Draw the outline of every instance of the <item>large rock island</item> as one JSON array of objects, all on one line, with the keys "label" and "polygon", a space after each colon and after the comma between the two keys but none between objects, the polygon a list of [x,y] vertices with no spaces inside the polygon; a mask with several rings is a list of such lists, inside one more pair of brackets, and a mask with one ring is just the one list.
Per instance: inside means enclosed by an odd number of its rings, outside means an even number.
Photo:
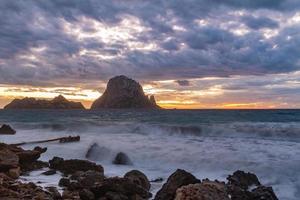
[{"label": "large rock island", "polygon": [[102,96],[95,101],[92,105],[91,109],[97,109],[110,108],[114,109],[129,108],[137,108],[152,109],[156,109],[161,108],[156,104],[154,96],[150,96],[149,99],[144,93],[142,86],[137,82],[125,76],[121,75],[122,76],[117,76],[109,80],[107,87],[105,91]]},{"label": "large rock island", "polygon": [[66,98],[61,95],[58,96],[51,100],[41,100],[33,98],[28,98],[28,97],[21,99],[15,99],[10,103],[3,108],[6,109],[85,109],[83,105],[79,102],[75,102],[67,100]]}]

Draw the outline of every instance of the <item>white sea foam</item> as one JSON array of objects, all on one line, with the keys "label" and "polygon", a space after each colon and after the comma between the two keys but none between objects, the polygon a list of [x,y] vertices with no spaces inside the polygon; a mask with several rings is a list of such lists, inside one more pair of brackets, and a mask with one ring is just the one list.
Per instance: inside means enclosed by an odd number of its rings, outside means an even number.
[{"label": "white sea foam", "polygon": [[[104,154],[93,160],[103,165],[107,176],[121,176],[131,169],[138,169],[142,171],[151,179],[161,177],[165,179],[179,167],[192,173],[200,179],[205,178],[226,180],[226,176],[239,169],[254,172],[263,184],[272,186],[281,200],[297,200],[300,195],[300,161],[299,124],[295,123],[286,124],[274,123],[238,123],[195,126],[183,126],[157,125],[130,123],[107,124],[103,123],[95,125],[70,127],[64,126],[41,126],[35,127],[34,125],[23,127],[19,124],[17,134],[13,136],[0,136],[1,140],[8,143],[45,139],[69,135],[80,135],[82,140],[78,143],[72,143],[60,144],[55,142],[42,144],[41,146],[48,146],[48,151],[40,158],[47,161],[56,155],[67,159],[74,158],[84,159],[88,149],[93,143],[97,143],[102,149],[98,154]],[[33,182],[42,181],[43,186],[58,184],[59,175],[46,177],[41,175],[39,170],[30,177],[22,177]],[[120,151],[125,152],[133,162],[134,166],[118,166],[111,164],[114,157]],[[153,184],[153,192],[157,191],[161,184]],[[24,145],[23,148],[32,148],[32,145]]]}]

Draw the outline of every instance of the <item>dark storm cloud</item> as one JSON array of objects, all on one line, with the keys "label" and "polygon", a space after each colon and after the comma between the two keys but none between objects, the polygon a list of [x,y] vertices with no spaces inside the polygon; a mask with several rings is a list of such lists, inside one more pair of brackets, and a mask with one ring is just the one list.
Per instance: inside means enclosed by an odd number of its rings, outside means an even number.
[{"label": "dark storm cloud", "polygon": [[[210,76],[228,77],[234,75],[263,75],[271,73],[285,73],[299,70],[299,56],[300,50],[299,23],[287,25],[279,20],[275,21],[273,16],[280,15],[287,18],[293,16],[300,7],[300,2],[295,0],[263,0],[257,1],[247,0],[243,1],[237,0],[222,1],[218,0],[207,1],[201,0],[142,1],[134,0],[127,1],[115,0],[105,0],[101,1],[89,0],[13,1],[5,0],[0,2],[0,83],[5,84],[50,85],[68,84],[72,85],[81,82],[101,80],[106,79],[117,74],[124,74],[143,80],[158,80],[167,79],[184,80],[191,78]],[[123,20],[131,18],[137,19],[142,30],[135,32],[127,32],[130,36],[123,35],[117,28],[124,25]],[[274,37],[266,38],[263,32],[265,28],[279,32]],[[244,26],[248,28],[248,32],[240,34],[235,33]],[[135,24],[129,21],[128,28],[134,28]],[[77,28],[86,35],[80,37]],[[116,28],[115,33],[108,32],[111,28]],[[151,45],[155,46],[148,49],[141,47]],[[199,20],[204,20],[204,25],[199,24]],[[100,35],[94,34],[102,28]],[[243,15],[233,14],[241,11]],[[100,28],[98,23],[106,26]],[[104,38],[105,33],[110,38]],[[288,42],[286,36],[290,36]]]}]

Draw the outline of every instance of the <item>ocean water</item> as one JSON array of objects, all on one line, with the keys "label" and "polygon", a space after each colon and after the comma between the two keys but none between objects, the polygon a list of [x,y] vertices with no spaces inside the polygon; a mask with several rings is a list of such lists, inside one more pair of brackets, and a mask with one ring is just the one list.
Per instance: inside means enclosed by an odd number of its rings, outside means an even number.
[{"label": "ocean water", "polygon": [[[19,111],[0,110],[0,124],[7,123],[17,130],[17,134],[12,136],[0,136],[0,141],[10,143],[39,140],[71,135],[81,135],[81,141],[77,143],[60,144],[56,142],[40,144],[49,149],[40,159],[48,161],[54,156],[60,156],[67,159],[74,158],[84,159],[87,151],[92,144],[97,143],[100,147],[97,153],[92,156],[93,161],[103,165],[107,176],[120,176],[132,169],[138,169],[144,172],[149,179],[166,178],[179,167],[192,173],[200,179],[206,178],[224,180],[230,174],[239,169],[256,173],[263,184],[273,187],[280,200],[300,200],[300,110],[164,110],[154,111],[114,110],[92,111]],[[32,172],[31,177],[21,177],[25,180],[39,182],[45,185],[57,185],[60,175],[48,176],[40,175],[41,171]],[[119,151],[127,154],[133,162],[133,166],[118,166],[111,164],[114,157]],[[162,183],[155,183],[151,190],[155,193]],[[36,145],[22,145],[24,149],[29,149]]]}]

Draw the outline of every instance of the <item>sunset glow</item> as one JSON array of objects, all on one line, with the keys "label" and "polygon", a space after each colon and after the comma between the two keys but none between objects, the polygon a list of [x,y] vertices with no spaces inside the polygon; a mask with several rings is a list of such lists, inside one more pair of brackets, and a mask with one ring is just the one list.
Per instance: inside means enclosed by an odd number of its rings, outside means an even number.
[{"label": "sunset glow", "polygon": [[229,109],[244,108],[299,108],[300,86],[299,34],[300,14],[296,9],[287,9],[291,4],[276,4],[272,7],[267,3],[218,3],[214,1],[198,7],[191,2],[178,5],[172,1],[155,5],[148,2],[140,3],[114,1],[102,3],[96,2],[84,5],[74,2],[67,4],[51,2],[43,4],[31,2],[27,4],[17,3],[3,6],[2,18],[11,19],[1,24],[0,41],[0,108],[15,98],[31,97],[49,99],[61,94],[70,99],[83,102],[87,107],[104,92],[108,79],[118,75],[125,75],[140,82],[147,95],[155,95],[158,104],[165,108],[192,109],[215,108]]}]

